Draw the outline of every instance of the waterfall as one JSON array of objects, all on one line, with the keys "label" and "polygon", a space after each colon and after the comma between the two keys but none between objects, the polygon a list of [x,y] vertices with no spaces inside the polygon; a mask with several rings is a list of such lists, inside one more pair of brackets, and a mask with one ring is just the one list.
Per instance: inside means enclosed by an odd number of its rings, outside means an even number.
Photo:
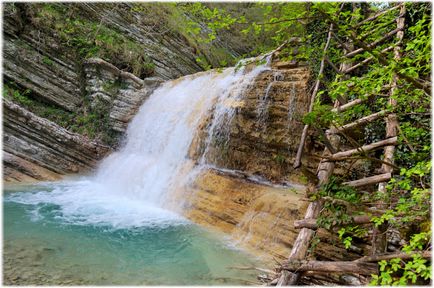
[{"label": "waterfall", "polygon": [[198,165],[206,165],[207,148],[215,137],[228,137],[229,133],[225,131],[234,114],[236,108],[234,104],[241,99],[243,91],[259,73],[269,68],[265,65],[256,65],[251,69],[241,69],[229,68],[222,71],[213,71],[203,72],[167,82],[157,89],[152,94],[144,103],[128,127],[124,146],[103,160],[94,175],[50,187],[50,191],[34,193],[26,196],[22,194],[12,200],[28,204],[51,203],[60,207],[60,217],[66,221],[81,224],[99,224],[123,227],[150,225],[178,219],[176,214],[161,209],[169,199],[167,195],[179,185],[179,175],[189,175],[183,170],[189,161],[188,154],[190,146],[200,124],[212,114],[202,159]]},{"label": "waterfall", "polygon": [[[259,95],[259,98],[257,107],[256,112],[258,121],[256,122],[261,123],[266,123],[266,121],[268,117],[268,111],[270,103],[269,96],[270,91],[274,83],[278,81],[283,81],[284,77],[282,73],[278,72],[274,72],[272,81],[268,83],[263,95]],[[262,128],[265,130],[266,126],[265,124]]]},{"label": "waterfall", "polygon": [[[127,197],[160,206],[166,201],[165,194],[177,183],[173,183],[186,161],[189,148],[201,122],[209,113],[213,112],[213,120],[209,128],[209,136],[206,141],[210,142],[216,134],[224,134],[228,136],[227,128],[235,110],[231,103],[239,100],[243,91],[260,72],[267,68],[263,64],[246,73],[229,68],[220,72],[216,71],[205,72],[168,82],[156,90],[142,106],[128,127],[126,145],[119,151],[114,153],[104,160],[98,169],[95,181],[111,188],[109,193],[121,194]],[[205,147],[204,156],[208,152]]]}]

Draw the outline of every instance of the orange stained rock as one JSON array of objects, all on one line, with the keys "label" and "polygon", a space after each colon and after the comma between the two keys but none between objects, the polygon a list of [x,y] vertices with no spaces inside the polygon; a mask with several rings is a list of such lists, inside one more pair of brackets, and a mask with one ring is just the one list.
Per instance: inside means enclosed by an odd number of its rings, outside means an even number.
[{"label": "orange stained rock", "polygon": [[273,258],[282,259],[289,254],[293,241],[297,235],[292,222],[304,216],[305,202],[301,201],[304,188],[300,186],[296,189],[284,187],[276,187],[255,183],[228,175],[224,175],[212,170],[207,170],[198,176],[190,186],[190,192],[186,194],[188,203],[184,212],[186,217],[199,224],[227,234],[240,246],[257,255],[266,262],[272,263]]}]

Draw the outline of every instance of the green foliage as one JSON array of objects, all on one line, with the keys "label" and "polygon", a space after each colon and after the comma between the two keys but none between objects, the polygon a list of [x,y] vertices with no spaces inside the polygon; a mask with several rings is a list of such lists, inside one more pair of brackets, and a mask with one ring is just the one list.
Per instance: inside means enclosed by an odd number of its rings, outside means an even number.
[{"label": "green foliage", "polygon": [[3,96],[4,98],[9,100],[13,100],[22,105],[28,107],[32,105],[33,103],[32,98],[31,100],[28,96],[31,92],[30,88],[23,91],[19,90],[4,83],[3,88]]},{"label": "green foliage", "polygon": [[423,259],[420,253],[421,252],[428,247],[431,240],[431,233],[423,232],[424,233],[414,234],[411,238],[410,243],[403,246],[402,251],[412,256],[412,260],[406,261],[399,258],[395,258],[388,261],[383,260],[379,262],[380,271],[380,275],[372,275],[372,279],[370,285],[385,285],[402,286],[412,284],[416,284],[419,279],[427,280],[432,279],[431,272],[432,268],[427,259]]},{"label": "green foliage", "polygon": [[[431,7],[427,4],[405,3],[408,13],[402,46],[401,59],[395,60],[393,48],[380,56],[388,62],[371,61],[370,65],[362,67],[349,76],[338,75],[328,66],[321,81],[321,88],[312,112],[304,116],[304,122],[320,129],[341,125],[382,110],[394,112],[399,120],[398,138],[399,142],[395,154],[395,164],[401,169],[387,185],[387,193],[379,193],[365,194],[363,201],[386,203],[387,208],[383,214],[371,218],[374,225],[379,226],[387,222],[388,229],[398,230],[407,243],[402,250],[413,255],[412,261],[404,261],[397,259],[380,262],[380,274],[373,276],[372,285],[401,285],[421,283],[431,278],[429,263],[416,254],[424,249],[431,249],[430,241],[427,237],[431,232],[430,210],[431,202],[431,143],[430,95],[404,78],[412,78],[423,83],[431,78]],[[366,17],[361,6],[354,11],[352,4],[318,2],[311,6],[311,13],[318,14],[335,23],[335,35],[343,40],[356,36],[360,40],[369,43],[377,40],[393,29],[396,24],[394,19],[400,13],[398,8],[372,21],[367,22],[355,30],[353,25]],[[345,247],[349,248],[355,237],[364,237],[368,234],[364,227],[345,225],[348,217],[346,205],[342,205],[339,201],[327,201],[318,221],[319,226],[332,230],[336,225],[343,226],[337,232]],[[384,122],[378,121],[369,124],[364,128],[367,135],[359,145],[384,139],[385,135]],[[367,100],[365,104],[356,106],[340,114],[331,113],[331,105],[340,98],[351,100],[358,98]],[[363,61],[370,57],[379,55],[380,51],[390,46],[395,39],[391,38],[382,42],[371,51],[365,51],[352,58],[352,63]],[[316,197],[328,197],[339,199],[334,191],[339,191],[336,180],[332,179],[329,184],[324,186]],[[337,44],[333,38],[327,57],[335,63],[342,62],[342,49],[333,49]],[[322,27],[313,20],[310,33],[315,37],[320,30],[324,34],[330,22]],[[398,78],[397,87],[392,95],[388,95],[386,87],[390,85],[397,73],[405,76]],[[383,8],[366,5],[372,12]],[[345,198],[348,203],[358,203],[350,196]],[[316,40],[315,47],[323,47],[323,41]],[[314,55],[308,48],[306,54]],[[389,96],[393,99],[394,105],[388,100]],[[317,54],[316,60],[322,56]]]},{"label": "green foliage", "polygon": [[41,102],[32,97],[31,89],[20,89],[13,83],[5,83],[3,86],[3,97],[7,99],[17,103],[23,106],[30,111],[41,117],[46,118],[60,125],[60,126],[67,127],[72,120],[74,116],[69,112],[64,110],[51,104]]},{"label": "green foliage", "polygon": [[273,160],[280,165],[283,165],[286,161],[286,159],[284,155],[278,154],[273,156]]},{"label": "green foliage", "polygon": [[338,235],[340,240],[341,239],[343,243],[345,248],[347,249],[351,247],[353,239],[353,237],[357,237],[361,238],[367,235],[368,232],[367,229],[358,225],[348,225],[350,226],[343,227],[338,230]]},{"label": "green foliage", "polygon": [[212,67],[212,65],[208,63],[206,59],[202,56],[203,57],[198,57],[195,59],[198,64],[205,70],[210,70]]},{"label": "green foliage", "polygon": [[[329,230],[337,226],[343,226],[351,223],[352,217],[348,215],[348,207],[354,204],[358,204],[360,201],[360,195],[354,188],[341,184],[338,178],[332,177],[329,181],[320,188],[317,193],[311,196],[312,201],[322,198],[330,199],[325,202],[321,213],[317,220],[318,226]],[[345,231],[350,232],[350,227]],[[337,201],[333,201],[333,199],[337,199]]]},{"label": "green foliage", "polygon": [[79,134],[85,135],[92,139],[98,139],[109,145],[115,145],[117,141],[116,135],[112,129],[111,129],[109,113],[111,107],[110,103],[107,103],[101,100],[95,100],[90,109],[84,111],[78,115],[74,120],[74,124],[69,128],[74,132],[81,133]]},{"label": "green foliage", "polygon": [[[320,128],[321,127],[327,127],[331,125],[333,123],[337,123],[338,119],[338,114],[331,111],[332,108],[333,107],[327,104],[323,105],[318,102],[316,102],[313,111],[309,113],[306,113],[303,117],[303,123],[311,126]],[[321,94],[317,95],[320,96]]]},{"label": "green foliage", "polygon": [[52,66],[54,63],[49,57],[45,56],[43,56],[42,61],[44,63],[50,66]]},{"label": "green foliage", "polygon": [[[34,14],[32,17],[32,21],[43,29],[54,29],[57,33],[64,46],[74,50],[82,58],[98,57],[103,59],[142,78],[153,74],[155,66],[151,58],[144,53],[145,47],[144,45],[130,39],[123,34],[111,28],[102,22],[93,22],[85,17],[81,17],[73,5],[64,5],[60,3],[48,3],[34,5]],[[49,58],[45,57],[41,60],[48,65],[54,64]]]},{"label": "green foliage", "polygon": [[[392,179],[387,186],[389,193],[383,195],[379,195],[383,201],[388,201],[395,200],[395,204],[382,215],[378,217],[373,217],[372,220],[377,227],[387,221],[392,225],[399,229],[403,227],[408,227],[408,224],[417,223],[421,224],[426,223],[430,223],[430,212],[431,183],[431,161],[424,161],[417,163],[414,167],[408,168],[402,168],[399,176]],[[419,224],[419,229],[429,229],[429,225],[424,226]]]},{"label": "green foliage", "polygon": [[339,179],[335,177],[331,177],[330,180],[319,189],[317,195],[314,197],[325,197],[327,196],[346,201],[350,203],[356,204],[360,202],[360,194],[355,188],[341,184]]},{"label": "green foliage", "polygon": [[[73,132],[79,133],[92,139],[98,139],[109,145],[113,145],[117,143],[117,138],[110,126],[109,118],[110,104],[100,101],[99,101],[90,108],[80,110],[77,112],[70,112],[52,104],[41,102],[36,96],[35,98],[30,89],[23,90],[13,83],[5,83],[3,86],[3,97],[19,104],[39,116],[47,119]],[[112,89],[120,89],[121,86],[116,82],[112,84]]]},{"label": "green foliage", "polygon": [[[234,6],[215,3],[197,3],[180,3],[176,6],[183,10],[185,14],[190,16],[185,26],[186,38],[193,39],[200,51],[201,50],[212,48],[209,44],[218,43],[220,35],[224,35],[227,31],[231,31],[232,37],[236,37],[239,43],[245,43],[252,49],[238,59],[244,58],[266,52],[292,37],[300,35],[304,32],[303,25],[296,21],[292,21],[291,18],[303,18],[305,11],[305,5],[302,3],[264,3],[238,4]],[[236,59],[223,59],[228,64],[234,64]],[[238,8],[242,5],[245,13],[240,13]],[[211,65],[210,61],[204,65],[210,65],[216,68],[216,64]],[[217,64],[221,67],[225,65],[221,63]]]}]

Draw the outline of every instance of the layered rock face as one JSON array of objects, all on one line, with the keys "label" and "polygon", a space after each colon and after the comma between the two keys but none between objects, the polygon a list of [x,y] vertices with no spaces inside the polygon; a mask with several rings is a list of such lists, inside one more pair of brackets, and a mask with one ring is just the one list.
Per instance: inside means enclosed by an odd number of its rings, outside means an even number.
[{"label": "layered rock face", "polygon": [[[274,259],[283,260],[288,257],[299,231],[293,224],[295,220],[303,219],[308,202],[304,198],[306,186],[300,184],[305,182],[300,171],[292,168],[304,125],[300,119],[308,111],[309,96],[308,90],[309,72],[308,67],[295,61],[285,63],[275,59],[271,65],[271,69],[261,72],[237,100],[227,104],[235,108],[235,113],[229,125],[217,133],[207,148],[207,162],[216,167],[202,171],[183,194],[186,199],[184,214],[195,222],[226,233],[237,243],[258,255],[271,265],[275,264]],[[315,256],[323,260],[356,259],[357,255],[346,250],[339,239],[320,229],[318,235],[321,242],[314,250]],[[191,157],[197,160],[203,151],[209,136],[208,132],[212,119],[206,119],[191,148]],[[309,135],[303,159],[304,166],[314,172],[319,162],[311,155],[324,149],[312,141]],[[273,185],[272,182],[283,183],[287,185]]]},{"label": "layered rock face", "polygon": [[[309,70],[307,66],[300,65],[296,62],[287,62],[273,61],[271,69],[258,75],[250,87],[243,91],[239,101],[231,104],[237,108],[228,128],[224,127],[228,133],[222,133],[212,139],[207,158],[210,163],[218,167],[242,171],[248,174],[263,177],[269,180],[281,182],[300,182],[301,172],[292,168],[299,143],[302,130],[304,125],[301,120],[302,116],[308,111],[309,99],[308,91]],[[204,129],[200,134],[196,150],[192,157],[197,158],[204,150],[204,140],[208,137],[206,129],[210,125],[203,125]],[[303,161],[310,168],[315,169],[318,161],[311,157],[311,153],[305,153]],[[318,149],[308,141],[308,149]]]},{"label": "layered rock face", "polygon": [[[275,186],[242,178],[217,170],[204,170],[190,186],[187,192],[182,193],[186,203],[184,213],[187,217],[195,222],[205,226],[225,233],[238,245],[247,249],[260,257],[264,262],[274,266],[276,259],[280,261],[288,257],[299,230],[293,226],[294,221],[304,217],[308,202],[303,200],[305,187],[301,185],[294,185],[289,187]],[[321,243],[312,249],[317,259],[327,260],[358,259],[358,254],[353,251],[345,249],[338,238],[322,229],[318,229],[317,236]],[[362,248],[357,252],[362,253]]]},{"label": "layered rock face", "polygon": [[194,181],[189,197],[190,205],[186,210],[186,216],[195,222],[229,234],[234,241],[270,261],[273,257],[284,258],[291,246],[293,241],[297,235],[296,229],[292,226],[293,220],[302,217],[305,206],[300,200],[303,191],[303,187],[297,187],[292,190],[288,189],[262,185],[220,173],[215,170],[207,170]]},{"label": "layered rock face", "polygon": [[[115,145],[121,140],[129,122],[143,102],[163,80],[175,78],[204,70],[196,61],[197,53],[210,53],[206,58],[213,60],[210,51],[198,51],[177,27],[169,30],[166,26],[165,10],[159,4],[136,6],[131,3],[78,3],[72,4],[8,3],[3,6],[3,68],[4,84],[13,86],[16,91],[25,91],[26,97],[48,108],[44,113],[13,98],[8,98],[24,110],[5,102],[4,164],[7,170],[6,180],[50,180],[60,178],[59,174],[81,171],[94,166],[96,159],[100,159],[102,154],[79,144],[90,143],[85,137],[73,145],[67,141],[61,127],[45,129],[43,133],[28,124],[32,121],[15,119],[16,113],[27,114],[23,119],[39,119],[43,128],[57,125],[47,120],[45,114],[53,113],[51,108],[69,117],[67,121],[59,122],[66,129],[80,133],[104,144]],[[87,50],[83,52],[81,47],[93,49],[104,47],[124,54],[108,55],[118,66],[98,58],[89,58]],[[137,58],[149,59],[145,64],[153,68],[149,75],[137,75],[124,71],[132,68],[126,66],[144,62]],[[215,43],[225,56],[239,55],[236,48],[219,41]],[[109,43],[115,39],[123,39],[125,47],[115,50],[114,46],[121,43]],[[56,142],[47,150],[51,138],[60,140]],[[137,12],[135,8],[144,8],[148,10]],[[130,51],[130,59],[122,59]],[[88,130],[97,130],[94,137]],[[24,147],[35,147],[26,152]],[[149,10],[155,13],[142,13]]]},{"label": "layered rock face", "polygon": [[141,79],[130,73],[121,71],[113,65],[99,58],[90,58],[84,64],[84,68],[86,83],[86,90],[90,99],[90,106],[95,109],[99,106],[109,109],[110,126],[112,130],[120,133],[124,133],[130,120],[134,116],[141,105],[162,82],[159,78],[153,77]]},{"label": "layered rock face", "polygon": [[54,180],[58,179],[60,175],[83,172],[95,166],[98,160],[107,154],[110,150],[110,148],[92,141],[76,133],[72,133],[48,120],[39,117],[34,114],[7,100],[3,101],[3,109],[4,125],[3,129],[4,171],[4,181]]}]

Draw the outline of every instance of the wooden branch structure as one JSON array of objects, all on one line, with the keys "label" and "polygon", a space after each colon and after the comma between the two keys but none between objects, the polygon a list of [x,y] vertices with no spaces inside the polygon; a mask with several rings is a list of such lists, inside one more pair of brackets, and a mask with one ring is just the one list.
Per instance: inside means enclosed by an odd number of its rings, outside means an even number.
[{"label": "wooden branch structure", "polygon": [[[398,66],[394,71],[393,79],[389,85],[382,87],[382,90],[389,89],[388,94],[366,95],[346,103],[345,95],[339,95],[344,101],[335,100],[334,107],[331,111],[337,113],[346,111],[369,100],[373,97],[384,96],[388,97],[392,111],[384,110],[374,113],[338,127],[330,127],[325,133],[321,130],[321,134],[325,140],[326,147],[320,157],[316,175],[318,179],[316,189],[327,183],[333,173],[337,161],[360,159],[381,163],[380,174],[341,183],[357,189],[365,186],[378,185],[378,190],[381,194],[386,192],[386,184],[392,177],[393,170],[398,168],[393,161],[395,147],[398,143],[397,132],[399,128],[397,117],[393,110],[397,103],[393,96],[398,88],[398,78],[403,79],[428,93],[428,82],[402,74]],[[385,253],[387,240],[385,227],[373,228],[371,255],[360,258],[354,261],[323,261],[305,260],[312,240],[318,228],[317,220],[320,216],[325,201],[330,201],[346,207],[348,211],[356,209],[355,205],[343,200],[326,196],[310,202],[303,219],[294,222],[294,227],[300,230],[286,263],[281,266],[280,276],[269,283],[279,285],[296,285],[303,273],[309,273],[310,278],[314,273],[331,273],[369,275],[378,273],[378,261],[398,258],[404,260],[412,259],[413,255],[402,253]],[[350,27],[347,42],[343,41],[333,33],[333,28],[339,28],[338,22],[326,13],[322,12],[330,22],[326,44],[324,49],[319,72],[310,100],[309,112],[311,112],[324,70],[324,64],[328,63],[343,81],[350,78],[348,74],[374,60],[383,65],[387,65],[386,53],[393,50],[396,63],[401,59],[401,45],[404,37],[405,5],[401,3],[365,19],[351,28],[355,29],[393,10],[400,9],[399,17],[395,18],[398,27],[369,44],[364,43]],[[345,133],[380,119],[386,119],[386,137],[382,140],[362,146]],[[348,223],[335,223],[334,227],[353,224],[360,225],[372,225],[371,218],[372,214],[384,213],[387,208],[385,203],[365,203],[361,205],[371,204],[370,208],[363,206],[368,213],[351,217]],[[344,55],[339,68],[326,56],[332,36],[336,39],[339,47],[344,47]],[[302,153],[309,126],[305,124],[294,164],[294,169],[300,167]],[[397,42],[379,51],[373,50],[377,46],[396,35]],[[380,148],[384,148],[384,160],[369,157],[367,153]],[[363,52],[368,52],[370,56],[356,64],[351,64],[350,58]],[[356,148],[343,151],[339,150],[341,143],[341,135]],[[420,257],[427,259],[431,257],[431,251],[419,252]],[[384,27],[388,26],[393,22],[388,21]],[[352,4],[353,11],[357,5]],[[353,45],[359,46],[356,50]]]},{"label": "wooden branch structure", "polygon": [[341,184],[353,187],[359,187],[376,184],[384,182],[388,182],[392,177],[391,173],[383,173],[385,174],[381,174],[356,180],[352,181],[344,182]]},{"label": "wooden branch structure", "polygon": [[359,262],[345,261],[293,261],[281,267],[286,270],[299,272],[310,271],[332,272],[337,273],[354,273],[364,275],[369,275],[378,273],[378,265],[374,263]]},{"label": "wooden branch structure", "polygon": [[386,146],[396,145],[398,142],[397,136],[390,138],[376,142],[353,149],[341,152],[336,153],[330,156],[328,159],[332,161],[337,161],[345,159],[353,155],[360,154],[364,154],[367,152]]},{"label": "wooden branch structure", "polygon": [[[294,228],[306,228],[311,229],[313,230],[318,229],[317,219],[304,219],[302,220],[298,220],[294,222]],[[368,216],[362,215],[364,216],[355,216],[347,223],[344,225],[353,224],[366,224],[371,223],[371,218]]]},{"label": "wooden branch structure", "polygon": [[356,127],[368,124],[378,119],[383,117],[389,113],[388,111],[384,110],[378,112],[359,119],[351,123],[344,125],[340,127],[330,129],[328,133],[340,133],[356,128]]},{"label": "wooden branch structure", "polygon": [[[324,69],[327,50],[330,44],[331,38],[332,38],[333,24],[330,24],[329,31],[328,29],[328,34],[325,46],[324,45],[323,55],[321,60],[320,67],[313,91],[310,99],[310,103],[308,113],[312,112],[316,96],[318,92],[320,84]],[[300,167],[301,163],[301,159],[305,142],[306,140],[309,125],[305,125],[303,129],[300,142],[296,156],[296,158],[293,166],[296,168]]]},{"label": "wooden branch structure", "polygon": [[389,39],[400,31],[404,30],[402,29],[404,28],[398,28],[386,34],[381,38],[369,44],[365,44],[366,47],[363,47],[341,56],[347,58],[352,57],[365,51],[367,51],[371,50],[378,45],[383,42]]},{"label": "wooden branch structure", "polygon": [[380,255],[366,256],[358,259],[353,262],[377,262],[383,260],[389,260],[397,258],[404,260],[408,260],[413,259],[414,255],[418,255],[422,258],[429,259],[431,259],[432,255],[432,251],[424,251],[420,253],[414,253],[410,254],[406,253],[400,253],[384,254]]}]

